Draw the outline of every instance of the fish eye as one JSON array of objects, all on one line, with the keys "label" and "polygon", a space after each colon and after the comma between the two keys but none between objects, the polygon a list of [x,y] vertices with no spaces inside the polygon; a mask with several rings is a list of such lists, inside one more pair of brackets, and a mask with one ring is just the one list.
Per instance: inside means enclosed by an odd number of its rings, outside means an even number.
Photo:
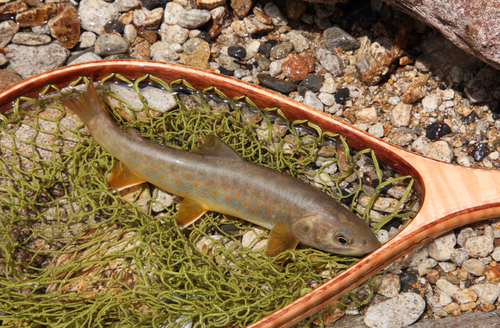
[{"label": "fish eye", "polygon": [[352,239],[346,234],[341,232],[337,232],[334,237],[336,241],[342,245],[346,245],[350,244]]}]

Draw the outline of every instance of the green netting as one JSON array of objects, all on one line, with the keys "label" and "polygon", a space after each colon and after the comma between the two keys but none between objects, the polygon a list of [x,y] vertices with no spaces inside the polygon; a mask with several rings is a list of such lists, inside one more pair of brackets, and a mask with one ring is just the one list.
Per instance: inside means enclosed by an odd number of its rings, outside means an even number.
[{"label": "green netting", "polygon": [[[85,126],[60,104],[61,90],[49,84],[38,99],[20,98],[9,113],[0,116],[3,127],[0,131],[0,318],[4,325],[26,327],[167,327],[192,322],[194,326],[217,327],[240,327],[255,321],[293,301],[355,262],[356,258],[332,254],[309,248],[301,248],[283,253],[284,261],[277,263],[262,253],[268,231],[242,220],[214,213],[208,213],[188,229],[182,230],[175,225],[176,209],[171,195],[147,183],[126,191],[120,195],[108,190],[106,178],[114,161],[109,153],[92,140]],[[197,91],[182,79],[168,83],[150,75],[131,81],[115,73],[100,81],[107,87],[112,79],[121,81],[135,91],[140,105],[134,107],[120,95],[112,93],[108,88],[101,88],[102,99],[120,125],[133,127],[149,140],[185,150],[198,146],[208,134],[215,134],[247,160],[279,170],[305,180],[347,204],[377,230],[391,219],[411,217],[408,204],[415,203],[411,177],[402,177],[380,166],[372,150],[351,151],[341,136],[323,132],[308,121],[289,122],[278,108],[259,109],[245,96],[229,99],[216,87]],[[143,96],[145,81],[174,100],[177,106],[165,112],[153,108]],[[404,194],[383,217],[372,210],[374,203],[390,186],[402,188]],[[369,198],[368,204],[359,204],[362,197]],[[353,298],[355,305],[367,300]],[[371,281],[369,288],[371,294],[376,285]],[[82,77],[71,84],[80,84]]]}]

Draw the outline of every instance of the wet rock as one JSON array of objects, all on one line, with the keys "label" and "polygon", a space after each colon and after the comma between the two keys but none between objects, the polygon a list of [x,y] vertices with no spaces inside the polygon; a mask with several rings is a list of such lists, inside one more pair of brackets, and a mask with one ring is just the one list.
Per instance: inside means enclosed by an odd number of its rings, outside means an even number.
[{"label": "wet rock", "polygon": [[380,303],[370,306],[367,311],[364,320],[365,324],[370,327],[380,327],[393,328],[406,326],[411,324],[419,318],[425,309],[425,301],[420,295],[413,293],[403,293]]},{"label": "wet rock", "polygon": [[52,39],[51,38],[50,36],[43,34],[38,34],[31,32],[20,32],[15,35],[12,39],[12,43],[16,44],[27,45],[41,45],[50,43]]},{"label": "wet rock", "polygon": [[403,102],[399,102],[393,109],[392,111],[391,120],[392,124],[396,127],[408,126],[410,122],[412,107],[412,105],[404,104]]},{"label": "wet rock", "polygon": [[5,89],[10,86],[23,80],[19,75],[9,72],[5,70],[0,70],[0,91]]},{"label": "wet rock", "polygon": [[274,26],[285,26],[288,24],[288,20],[286,17],[273,2],[268,2],[264,7],[264,11],[267,16],[271,18]]},{"label": "wet rock", "polygon": [[113,20],[106,22],[103,28],[103,30],[107,32],[107,33],[114,32],[119,33],[117,34],[122,34],[124,30],[125,24],[124,24],[119,20]]},{"label": "wet rock", "polygon": [[316,53],[316,57],[320,62],[323,67],[327,70],[334,76],[341,76],[343,72],[343,64],[339,57],[334,54],[330,51],[323,49],[320,48]]},{"label": "wet rock", "polygon": [[492,304],[497,300],[500,295],[500,286],[491,283],[485,282],[487,283],[473,285],[469,288],[472,290],[477,294],[480,301],[485,302]]},{"label": "wet rock", "polygon": [[217,7],[224,5],[226,2],[226,0],[198,0],[197,3],[199,8],[204,9],[211,10]]},{"label": "wet rock", "polygon": [[184,52],[180,54],[180,58],[179,62],[190,66],[205,69],[209,69],[210,47],[209,43],[202,39],[198,38],[194,38],[189,40],[183,44],[183,48]]},{"label": "wet rock", "polygon": [[301,92],[301,90],[300,89],[305,87],[308,90],[310,90],[314,92],[318,92],[321,89],[324,79],[323,77],[315,74],[308,74],[299,85],[299,92]]},{"label": "wet rock", "polygon": [[245,49],[246,53],[246,55],[243,59],[248,60],[252,58],[257,54],[261,44],[258,40],[255,40],[250,43],[246,45]]},{"label": "wet rock", "polygon": [[235,58],[240,59],[242,59],[246,57],[246,51],[244,47],[240,46],[230,46],[227,50],[228,55]]},{"label": "wet rock", "polygon": [[[119,12],[127,12],[132,11],[141,7],[141,1],[137,0],[116,0],[115,3],[116,7]],[[148,10],[152,8],[148,8],[145,6]]]},{"label": "wet rock", "polygon": [[168,1],[169,0],[141,0],[142,5],[147,9],[149,10],[153,10],[154,8],[163,7],[161,8],[165,7],[165,6]]},{"label": "wet rock", "polygon": [[269,68],[271,61],[266,57],[262,55],[259,55],[257,59],[258,67],[264,71],[265,71],[269,70]]},{"label": "wet rock", "polygon": [[481,276],[483,275],[485,270],[486,270],[486,266],[480,261],[476,259],[468,259],[463,262],[462,267],[464,269],[468,272],[476,276]]},{"label": "wet rock", "polygon": [[465,242],[464,247],[470,257],[476,258],[485,257],[489,255],[494,249],[493,239],[489,236],[483,235],[479,236],[471,237]]},{"label": "wet rock", "polygon": [[447,261],[451,258],[451,254],[453,250],[456,243],[455,233],[449,233],[445,235],[437,238],[432,241],[428,246],[429,256],[433,258],[438,261]]},{"label": "wet rock", "polygon": [[82,33],[79,39],[80,43],[80,48],[88,48],[94,46],[96,39],[97,39],[96,34],[95,34],[92,32],[86,32]]},{"label": "wet rock", "polygon": [[181,18],[181,14],[186,11],[179,3],[175,2],[168,2],[166,5],[164,12],[164,23],[170,25],[177,25]]},{"label": "wet rock", "polygon": [[482,161],[490,152],[489,148],[487,144],[488,143],[479,143],[475,145],[473,150],[471,154],[475,161],[478,162]]},{"label": "wet rock", "polygon": [[304,97],[303,103],[320,111],[323,111],[324,107],[323,103],[319,100],[315,93],[314,93],[310,91],[306,91]]},{"label": "wet rock", "polygon": [[259,7],[254,7],[252,11],[253,11],[254,14],[256,19],[262,23],[268,25],[272,24],[272,19],[265,14],[263,10]]},{"label": "wet rock", "polygon": [[50,3],[52,4],[44,4],[39,7],[30,9],[27,11],[20,13],[16,16],[16,21],[20,27],[24,27],[39,26],[46,24],[48,20],[58,14],[59,12],[56,4]]},{"label": "wet rock", "polygon": [[306,76],[308,74],[309,70],[308,66],[303,56],[297,55],[291,55],[283,64],[282,68],[285,76],[294,80],[299,81],[303,80]]},{"label": "wet rock", "polygon": [[70,64],[75,64],[85,62],[93,61],[102,60],[102,57],[99,56],[93,52],[87,52],[76,58],[70,62],[67,63]]},{"label": "wet rock", "polygon": [[423,155],[438,160],[450,163],[453,161],[454,155],[453,149],[451,147],[446,141],[438,141],[431,144],[425,149]]},{"label": "wet rock", "polygon": [[279,59],[284,58],[295,48],[291,42],[284,42],[279,44],[278,44],[272,48],[270,52],[270,56],[275,59]]},{"label": "wet rock", "polygon": [[182,27],[178,25],[173,25],[171,26],[166,24],[162,24],[160,31],[162,41],[165,41],[169,43],[177,43],[182,45],[188,38],[189,36],[189,30]]},{"label": "wet rock", "polygon": [[80,19],[77,10],[72,6],[66,6],[66,8],[57,16],[50,20],[48,24],[51,29],[51,35],[58,40],[61,45],[66,48],[69,49],[73,48],[79,42],[80,32]]},{"label": "wet rock", "polygon": [[199,27],[203,25],[209,21],[211,17],[210,12],[206,10],[193,9],[188,11],[184,11],[179,14],[179,21],[176,23],[180,26],[189,29],[194,29]]},{"label": "wet rock", "polygon": [[[172,94],[165,90],[163,90],[153,87],[149,86],[141,89],[141,93],[146,100],[149,106],[161,112],[165,112],[175,108],[177,104]],[[171,195],[162,191],[161,189],[158,189],[158,194],[161,199],[169,200],[162,203],[166,206],[170,206],[172,203]]]},{"label": "wet rock", "polygon": [[271,25],[264,24],[254,17],[245,17],[243,20],[244,24],[245,22],[245,27],[246,31],[250,34],[257,35],[270,32],[274,30],[274,27]]},{"label": "wet rock", "polygon": [[11,20],[7,20],[7,21],[0,22],[0,48],[4,47],[10,42],[14,35],[18,32],[19,28],[19,27],[15,22]]},{"label": "wet rock", "polygon": [[333,52],[337,48],[341,48],[345,51],[358,49],[360,46],[360,42],[343,30],[337,27],[332,27],[325,30],[323,34],[324,43],[327,49]]},{"label": "wet rock", "polygon": [[95,53],[102,56],[107,56],[115,54],[123,54],[127,52],[129,45],[127,41],[122,37],[118,35],[110,33],[111,34],[104,34],[99,36],[96,41],[95,46]]},{"label": "wet rock", "polygon": [[26,11],[30,8],[29,7],[24,1],[14,1],[16,2],[11,2],[6,4],[2,6],[0,6],[0,19],[6,17],[10,17],[14,16],[18,13],[21,13]]},{"label": "wet rock", "polygon": [[428,139],[435,140],[439,140],[439,138],[452,132],[450,127],[445,123],[441,122],[435,122],[426,127],[426,136]]},{"label": "wet rock", "polygon": [[259,53],[269,58],[271,50],[277,43],[277,41],[273,39],[272,39],[263,43],[259,46],[258,53]]},{"label": "wet rock", "polygon": [[296,84],[280,79],[271,77],[271,76],[264,74],[258,74],[257,77],[260,83],[264,86],[273,90],[286,94],[296,90],[297,88]]},{"label": "wet rock", "polygon": [[341,88],[343,89],[339,89],[335,95],[335,99],[336,103],[340,104],[344,104],[349,96],[349,89],[347,88]]},{"label": "wet rock", "polygon": [[285,12],[287,16],[291,19],[296,19],[303,15],[306,11],[307,9],[307,5],[305,2],[301,1],[290,0],[286,0],[285,5]]},{"label": "wet rock", "polygon": [[113,3],[109,3],[102,0],[82,0],[79,5],[78,12],[80,17],[81,27],[86,30],[93,32],[100,35],[107,21],[118,19],[118,11],[116,5]]},{"label": "wet rock", "polygon": [[67,49],[57,44],[53,44],[38,46],[37,47],[18,45],[10,45],[5,48],[6,51],[9,51],[6,55],[16,72],[20,74],[25,79],[34,75],[62,66],[66,59],[69,57],[70,53]]},{"label": "wet rock", "polygon": [[242,18],[246,16],[252,7],[252,0],[231,0],[230,5],[231,7],[239,18]]},{"label": "wet rock", "polygon": [[413,79],[407,91],[403,94],[401,98],[403,102],[407,104],[411,104],[422,98],[425,94],[425,89],[424,91],[423,87],[427,82],[429,78],[429,74],[425,74],[417,77]]}]

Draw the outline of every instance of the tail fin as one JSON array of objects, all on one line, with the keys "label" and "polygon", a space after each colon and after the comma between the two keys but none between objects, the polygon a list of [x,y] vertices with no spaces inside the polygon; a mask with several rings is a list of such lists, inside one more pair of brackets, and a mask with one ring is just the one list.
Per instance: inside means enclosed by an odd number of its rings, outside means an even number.
[{"label": "tail fin", "polygon": [[95,116],[102,115],[107,115],[102,104],[98,97],[98,96],[93,84],[93,78],[91,77],[88,88],[82,95],[78,97],[66,98],[61,100],[64,106],[68,108],[81,119],[84,124],[88,126],[91,121]]}]

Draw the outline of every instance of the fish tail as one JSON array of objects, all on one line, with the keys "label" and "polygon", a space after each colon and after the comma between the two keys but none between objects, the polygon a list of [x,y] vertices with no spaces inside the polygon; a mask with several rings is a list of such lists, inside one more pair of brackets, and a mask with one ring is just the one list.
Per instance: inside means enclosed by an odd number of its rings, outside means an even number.
[{"label": "fish tail", "polygon": [[93,78],[91,77],[87,90],[79,97],[70,97],[62,99],[61,100],[64,106],[71,110],[86,126],[89,126],[94,118],[102,115],[106,115],[105,109],[99,99],[96,91],[93,84]]}]

